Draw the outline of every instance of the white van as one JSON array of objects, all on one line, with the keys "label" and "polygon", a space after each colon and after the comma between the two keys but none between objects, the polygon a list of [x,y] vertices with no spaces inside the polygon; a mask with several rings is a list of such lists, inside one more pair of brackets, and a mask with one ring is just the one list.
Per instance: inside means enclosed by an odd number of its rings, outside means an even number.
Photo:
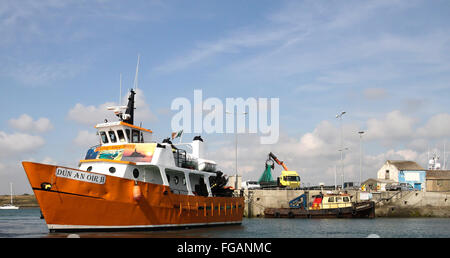
[{"label": "white van", "polygon": [[241,185],[243,189],[258,189],[260,188],[260,184],[256,181],[252,181],[248,180],[243,182],[242,183]]}]

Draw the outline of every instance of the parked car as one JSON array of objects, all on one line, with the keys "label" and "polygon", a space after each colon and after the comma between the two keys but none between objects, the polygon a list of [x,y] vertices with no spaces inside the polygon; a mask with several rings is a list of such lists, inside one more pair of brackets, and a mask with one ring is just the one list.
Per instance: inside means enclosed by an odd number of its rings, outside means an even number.
[{"label": "parked car", "polygon": [[386,191],[412,191],[415,189],[410,184],[406,183],[402,183],[398,184],[389,184],[385,186]]},{"label": "parked car", "polygon": [[241,185],[243,189],[258,189],[260,188],[260,184],[256,181],[251,181],[250,180],[242,182],[242,185]]},{"label": "parked car", "polygon": [[403,191],[413,191],[414,189],[414,187],[407,183],[400,183],[400,190]]},{"label": "parked car", "polygon": [[385,186],[385,190],[388,191],[395,191],[400,190],[400,186],[397,184],[388,184]]}]

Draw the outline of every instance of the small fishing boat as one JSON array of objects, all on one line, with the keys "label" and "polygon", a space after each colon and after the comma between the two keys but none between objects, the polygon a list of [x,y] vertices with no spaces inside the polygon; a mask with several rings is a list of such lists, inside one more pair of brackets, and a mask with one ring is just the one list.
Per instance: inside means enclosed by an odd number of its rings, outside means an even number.
[{"label": "small fishing boat", "polygon": [[13,202],[13,196],[12,183],[10,183],[10,204],[5,204],[1,206],[0,205],[0,209],[5,210],[15,210],[19,209],[19,207],[14,205]]},{"label": "small fishing boat", "polygon": [[373,201],[355,202],[351,202],[351,195],[340,193],[338,194],[320,194],[312,197],[314,198],[310,206],[308,206],[308,194],[303,194],[289,202],[289,208],[265,208],[264,213],[266,217],[278,218],[282,217],[289,218],[375,218],[375,204]]}]

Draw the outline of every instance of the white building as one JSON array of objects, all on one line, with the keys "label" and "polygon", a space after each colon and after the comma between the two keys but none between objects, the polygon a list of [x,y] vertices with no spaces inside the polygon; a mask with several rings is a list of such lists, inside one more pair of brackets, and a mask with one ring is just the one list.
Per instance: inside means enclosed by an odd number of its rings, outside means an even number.
[{"label": "white building", "polygon": [[425,169],[413,161],[399,160],[387,160],[385,164],[379,169],[377,173],[377,177],[382,183],[380,184],[381,188],[380,190],[385,190],[385,186],[389,183],[396,184],[405,183],[409,184],[417,190],[425,190]]}]

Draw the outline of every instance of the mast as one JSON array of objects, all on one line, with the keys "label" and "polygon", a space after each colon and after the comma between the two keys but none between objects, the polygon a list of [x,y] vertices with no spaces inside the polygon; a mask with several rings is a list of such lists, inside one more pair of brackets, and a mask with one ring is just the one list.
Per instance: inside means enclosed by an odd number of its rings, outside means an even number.
[{"label": "mast", "polygon": [[120,86],[119,101],[119,106],[123,105],[121,103],[123,102],[121,101],[122,99],[122,73],[120,73]]},{"label": "mast", "polygon": [[127,107],[125,113],[122,117],[123,117],[122,121],[129,124],[133,125],[134,123],[134,116],[135,102],[134,97],[136,93],[135,92],[132,88],[130,91],[130,95],[128,99],[128,102]]},{"label": "mast", "polygon": [[134,81],[134,90],[136,90],[138,86],[138,74],[139,70],[140,58],[140,54],[138,54],[138,56],[136,70]]},{"label": "mast", "polygon": [[13,204],[13,196],[12,187],[12,183],[10,183],[10,200],[12,206]]}]

